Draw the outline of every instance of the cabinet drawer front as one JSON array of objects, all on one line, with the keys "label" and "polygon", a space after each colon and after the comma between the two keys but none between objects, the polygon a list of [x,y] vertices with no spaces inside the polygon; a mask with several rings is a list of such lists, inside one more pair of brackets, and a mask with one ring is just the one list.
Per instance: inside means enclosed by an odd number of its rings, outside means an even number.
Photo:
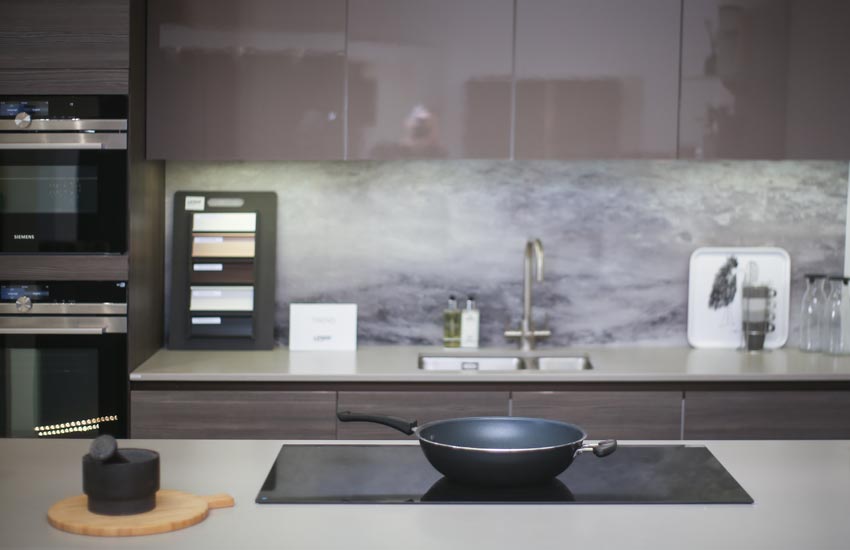
[{"label": "cabinet drawer front", "polygon": [[237,391],[132,391],[131,396],[131,437],[140,438],[235,439],[335,439],[335,392]]},{"label": "cabinet drawer front", "polygon": [[231,260],[211,261],[204,261],[194,260],[190,274],[190,284],[233,284],[237,283],[250,284],[254,283],[254,260]]},{"label": "cabinet drawer front", "polygon": [[[338,392],[338,410],[395,416],[411,420],[418,420],[420,425],[435,420],[473,416],[504,416],[508,414],[508,392],[421,392]],[[414,439],[391,428],[371,423],[344,423],[338,422],[337,433],[339,439]]]},{"label": "cabinet drawer front", "polygon": [[253,336],[253,317],[249,315],[247,316],[211,316],[193,315],[191,319],[190,335],[194,337],[234,337],[249,338]]},{"label": "cabinet drawer front", "polygon": [[190,311],[253,311],[254,297],[254,290],[252,286],[191,286],[191,292]]},{"label": "cabinet drawer front", "polygon": [[590,439],[681,439],[681,413],[682,393],[674,391],[566,391],[562,392],[512,392],[512,415],[545,418],[573,423],[583,428]]},{"label": "cabinet drawer front", "polygon": [[255,233],[193,233],[192,256],[196,258],[253,258],[255,254]]},{"label": "cabinet drawer front", "polygon": [[687,391],[685,402],[685,439],[850,439],[850,391]]}]

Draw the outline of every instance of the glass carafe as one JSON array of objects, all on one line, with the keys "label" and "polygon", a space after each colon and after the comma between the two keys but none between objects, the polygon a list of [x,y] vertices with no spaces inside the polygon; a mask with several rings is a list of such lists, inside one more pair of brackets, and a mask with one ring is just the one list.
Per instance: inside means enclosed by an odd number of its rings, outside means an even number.
[{"label": "glass carafe", "polygon": [[821,310],[823,302],[819,300],[819,289],[820,281],[825,276],[816,274],[806,274],[806,289],[802,299],[801,315],[800,320],[800,339],[799,346],[802,351],[811,352],[815,352],[821,349],[820,343],[821,337],[820,330]]},{"label": "glass carafe", "polygon": [[823,276],[816,282],[816,298],[817,306],[815,312],[817,319],[817,331],[818,337],[815,339],[816,347],[814,351],[825,352],[827,351],[829,341],[828,326],[829,309],[828,308],[828,301],[832,286],[831,282],[827,276]]}]

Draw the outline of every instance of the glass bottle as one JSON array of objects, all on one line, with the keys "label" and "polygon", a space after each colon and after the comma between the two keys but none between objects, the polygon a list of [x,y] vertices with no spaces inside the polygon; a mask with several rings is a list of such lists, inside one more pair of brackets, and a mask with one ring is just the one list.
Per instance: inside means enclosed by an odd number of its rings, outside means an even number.
[{"label": "glass bottle", "polygon": [[815,340],[816,344],[815,351],[822,352],[827,351],[829,338],[827,330],[828,310],[828,300],[831,289],[831,282],[827,276],[821,276],[816,285],[816,296],[817,306],[815,312],[817,319],[817,336]]},{"label": "glass bottle", "polygon": [[825,308],[825,320],[824,329],[825,339],[824,346],[826,351],[831,354],[841,354],[844,350],[842,335],[842,316],[841,316],[844,281],[844,277],[830,277],[831,290]]},{"label": "glass bottle", "polygon": [[458,306],[456,298],[453,294],[449,298],[447,307],[443,313],[444,332],[443,333],[443,345],[447,348],[455,348],[460,347],[461,337],[461,312]]},{"label": "glass bottle", "polygon": [[850,278],[844,276],[842,283],[841,314],[842,323],[841,324],[842,354],[850,354]]},{"label": "glass bottle", "polygon": [[820,307],[822,303],[819,300],[819,280],[825,276],[814,274],[805,274],[806,289],[802,299],[801,315],[800,320],[800,351],[813,352],[819,351],[820,347],[820,334],[819,330],[820,314]]}]

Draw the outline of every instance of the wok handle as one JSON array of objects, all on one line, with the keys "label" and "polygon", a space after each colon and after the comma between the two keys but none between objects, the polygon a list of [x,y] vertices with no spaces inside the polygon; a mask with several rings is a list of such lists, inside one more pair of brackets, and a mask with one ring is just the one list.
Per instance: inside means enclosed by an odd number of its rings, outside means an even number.
[{"label": "wok handle", "polygon": [[393,428],[410,436],[415,433],[418,421],[410,421],[395,417],[359,413],[348,411],[338,411],[337,418],[342,422],[368,422],[380,424]]},{"label": "wok handle", "polygon": [[584,443],[581,448],[579,448],[576,454],[591,451],[598,457],[604,457],[610,455],[616,450],[618,445],[617,440],[611,439],[599,441],[597,444],[592,444]]}]

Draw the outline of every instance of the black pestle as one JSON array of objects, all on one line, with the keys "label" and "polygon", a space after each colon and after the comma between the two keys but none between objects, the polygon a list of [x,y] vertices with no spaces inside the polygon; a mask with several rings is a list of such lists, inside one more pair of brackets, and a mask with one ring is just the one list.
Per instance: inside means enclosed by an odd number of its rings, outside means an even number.
[{"label": "black pestle", "polygon": [[94,439],[91,443],[89,453],[92,458],[102,463],[111,462],[125,462],[127,461],[118,450],[116,439],[112,436],[107,434],[103,434]]}]

